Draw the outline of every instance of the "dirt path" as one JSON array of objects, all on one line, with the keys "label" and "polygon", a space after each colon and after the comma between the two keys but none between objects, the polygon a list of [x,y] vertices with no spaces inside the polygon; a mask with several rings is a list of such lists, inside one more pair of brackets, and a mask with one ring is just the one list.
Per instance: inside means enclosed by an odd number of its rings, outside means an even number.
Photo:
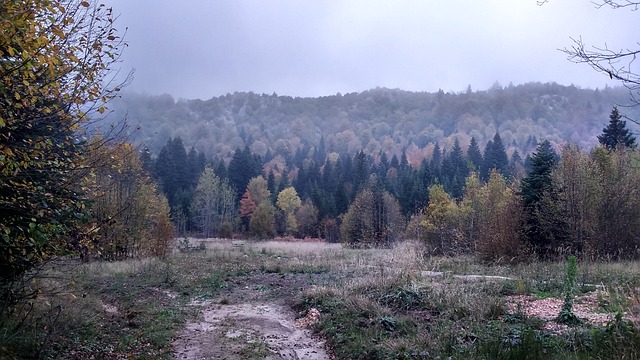
[{"label": "dirt path", "polygon": [[189,323],[174,343],[175,359],[245,359],[250,358],[279,359],[300,359],[319,360],[330,359],[323,342],[313,337],[310,330],[296,327],[293,312],[284,306],[264,303],[260,304],[243,303],[232,305],[209,305],[202,313],[199,321]]},{"label": "dirt path", "polygon": [[253,272],[244,276],[231,280],[228,285],[216,298],[204,301],[194,301],[190,304],[201,309],[199,316],[188,323],[173,344],[175,359],[187,360],[216,359],[240,360],[249,359],[300,359],[319,360],[332,359],[325,347],[325,342],[313,335],[312,331],[304,327],[314,322],[307,319],[295,321],[296,315],[288,305],[299,292],[308,287],[311,274],[286,274]]}]

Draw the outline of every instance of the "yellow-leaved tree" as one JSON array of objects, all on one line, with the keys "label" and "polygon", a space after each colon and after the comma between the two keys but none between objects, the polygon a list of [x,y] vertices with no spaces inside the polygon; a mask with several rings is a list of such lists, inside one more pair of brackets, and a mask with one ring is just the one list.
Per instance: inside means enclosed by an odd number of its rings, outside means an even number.
[{"label": "yellow-leaved tree", "polygon": [[295,214],[296,210],[301,206],[301,200],[296,191],[294,187],[289,187],[282,190],[278,195],[276,205],[285,213],[286,219],[286,229],[287,235],[296,231],[298,227],[297,220]]},{"label": "yellow-leaved tree", "polygon": [[29,291],[30,287],[24,285],[24,275],[53,255],[73,250],[71,245],[86,237],[83,233],[88,218],[87,213],[85,179],[89,173],[84,156],[90,149],[82,131],[84,125],[91,121],[89,115],[105,113],[105,104],[118,90],[111,68],[118,60],[124,45],[115,28],[111,9],[94,1],[56,0],[20,0],[16,1],[0,1],[0,299],[0,316],[17,301],[31,295],[15,290]]}]

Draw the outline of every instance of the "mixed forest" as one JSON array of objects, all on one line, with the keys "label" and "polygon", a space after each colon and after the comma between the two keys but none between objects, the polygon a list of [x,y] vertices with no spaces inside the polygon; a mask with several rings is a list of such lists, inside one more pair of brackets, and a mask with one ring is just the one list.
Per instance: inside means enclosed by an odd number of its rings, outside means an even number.
[{"label": "mixed forest", "polygon": [[143,150],[143,164],[167,196],[174,223],[179,235],[267,238],[279,237],[320,238],[356,247],[389,246],[402,237],[418,238],[427,243],[433,253],[450,254],[478,253],[490,260],[518,259],[534,252],[543,257],[571,253],[593,256],[636,258],[637,236],[640,226],[634,211],[640,200],[633,184],[640,179],[634,138],[618,108],[614,106],[601,125],[598,144],[588,149],[566,141],[559,148],[546,139],[537,142],[533,151],[522,156],[517,148],[509,155],[499,131],[481,149],[475,137],[463,145],[455,135],[451,149],[442,148],[436,141],[429,157],[422,158],[419,163],[410,160],[405,148],[399,155],[382,151],[371,154],[360,148],[355,154],[330,152],[323,137],[312,151],[299,150],[292,154],[256,154],[246,145],[235,150],[229,162],[222,158],[208,158],[192,146],[188,151],[180,137],[170,139],[155,157]]},{"label": "mixed forest", "polygon": [[[316,240],[342,244],[344,250],[375,248],[382,252],[409,238],[419,244],[422,255],[464,255],[489,264],[515,264],[533,259],[552,260],[572,255],[582,260],[638,259],[640,255],[640,158],[635,137],[640,106],[629,106],[629,86],[594,90],[556,84],[495,85],[479,91],[420,93],[383,88],[316,98],[236,93],[204,100],[175,100],[169,95],[153,96],[122,92],[131,77],[118,78],[114,71],[126,42],[114,26],[113,10],[98,2],[69,0],[0,2],[0,265],[0,357],[27,349],[40,358],[61,315],[68,316],[61,293],[76,300],[77,283],[59,274],[61,266],[116,263],[128,259],[161,259],[149,278],[163,277],[163,285],[173,286],[170,261],[177,239],[188,247],[188,238]],[[145,324],[128,321],[149,309],[127,314],[126,328],[130,330],[163,317],[170,323],[164,337],[175,336],[176,318],[161,305]],[[104,293],[128,295],[150,287],[111,288],[97,277],[81,287],[88,292],[104,285]],[[223,281],[213,276],[202,283],[218,292]],[[189,298],[193,283],[180,292]],[[607,72],[610,78],[620,79],[620,72]]]}]

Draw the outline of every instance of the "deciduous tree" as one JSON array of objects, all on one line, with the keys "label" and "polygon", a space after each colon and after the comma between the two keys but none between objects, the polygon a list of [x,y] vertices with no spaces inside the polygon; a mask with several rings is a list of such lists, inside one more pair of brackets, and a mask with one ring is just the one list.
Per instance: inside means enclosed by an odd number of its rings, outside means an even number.
[{"label": "deciduous tree", "polygon": [[429,204],[426,209],[423,217],[419,223],[422,229],[423,240],[433,254],[445,254],[452,255],[467,251],[464,239],[464,234],[461,230],[462,226],[460,226],[462,215],[460,209],[456,203],[445,191],[443,185],[434,185],[429,188]]},{"label": "deciduous tree", "polygon": [[203,236],[209,237],[217,234],[224,222],[231,223],[236,215],[235,200],[236,196],[235,192],[231,186],[226,180],[222,180],[216,175],[210,167],[206,167],[201,176],[196,189],[193,201],[191,205],[191,217]]},{"label": "deciduous tree", "polygon": [[341,233],[342,242],[348,246],[357,248],[378,247],[390,246],[395,241],[402,231],[404,227],[404,217],[402,216],[398,202],[394,197],[387,192],[382,190],[380,186],[376,185],[373,189],[366,188],[358,194],[345,215],[340,229]]},{"label": "deciduous tree", "polygon": [[[83,166],[85,153],[91,150],[80,131],[89,121],[89,114],[105,112],[105,104],[119,88],[110,78],[111,66],[118,60],[123,44],[115,28],[111,9],[94,1],[48,0],[0,1],[0,264],[1,295],[3,299],[12,283],[46,259],[70,249],[70,239],[80,237],[86,216],[86,208],[83,180],[87,173]],[[4,310],[6,303],[0,303],[0,312]]]},{"label": "deciduous tree", "polygon": [[295,215],[295,211],[299,208],[301,204],[301,200],[296,191],[294,187],[287,187],[279,193],[276,204],[284,213],[286,217],[286,230],[288,233],[295,232],[298,226]]}]

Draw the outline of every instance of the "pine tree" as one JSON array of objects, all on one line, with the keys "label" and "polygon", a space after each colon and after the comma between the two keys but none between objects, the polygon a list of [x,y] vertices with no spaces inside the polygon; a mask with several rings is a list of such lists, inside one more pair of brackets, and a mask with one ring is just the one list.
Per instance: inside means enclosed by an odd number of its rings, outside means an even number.
[{"label": "pine tree", "polygon": [[253,155],[248,147],[244,147],[244,151],[238,148],[235,152],[232,159],[229,164],[228,169],[228,177],[232,186],[235,188],[239,197],[235,200],[239,201],[243,190],[245,189],[251,178],[261,175],[262,171],[261,166],[263,165],[259,155]]},{"label": "pine tree", "polygon": [[449,182],[452,196],[457,199],[461,199],[462,198],[465,180],[469,173],[466,159],[465,159],[461,148],[458,139],[456,138],[451,152],[449,156],[452,170],[451,176]]},{"label": "pine tree", "polygon": [[558,162],[558,157],[548,140],[544,140],[537,148],[531,159],[532,168],[527,177],[523,178],[520,189],[527,220],[527,236],[529,241],[540,255],[544,257],[552,254],[552,250],[563,245],[567,239],[566,222],[560,211],[558,190],[554,187],[552,173]]},{"label": "pine tree", "polygon": [[480,171],[481,167],[483,163],[483,158],[476,139],[472,136],[467,154],[468,162],[472,165],[471,170],[476,171]]},{"label": "pine tree", "polygon": [[432,158],[430,164],[431,173],[435,181],[441,181],[440,177],[441,175],[440,170],[441,172],[442,158],[442,153],[440,147],[438,143],[436,143],[434,147]]},{"label": "pine tree", "polygon": [[603,130],[603,134],[598,136],[598,139],[601,145],[605,146],[608,150],[614,150],[620,147],[632,148],[635,147],[635,138],[626,127],[626,121],[620,119],[623,117],[619,114],[617,107],[614,106],[609,117],[610,119],[609,123]]},{"label": "pine tree", "polygon": [[370,173],[369,165],[370,163],[368,157],[362,150],[356,154],[353,161],[354,165],[353,186],[354,191],[353,196],[366,186],[369,179]]},{"label": "pine tree", "polygon": [[491,165],[492,161],[491,159],[493,155],[493,141],[489,140],[485,146],[484,152],[484,156],[480,172],[481,179],[486,182],[488,180],[489,174],[491,170]]},{"label": "pine tree", "polygon": [[178,200],[184,200],[185,194],[191,192],[194,188],[194,184],[191,183],[190,178],[191,173],[189,163],[189,159],[181,138],[177,137],[168,141],[166,145],[162,148],[154,164],[154,175],[161,187],[169,202],[170,207],[175,210],[178,207],[187,212],[189,200],[186,202]]},{"label": "pine tree", "polygon": [[506,177],[510,176],[508,157],[500,136],[497,131],[493,139],[494,140],[488,142],[485,151],[482,172],[482,176],[483,180],[487,181],[491,170],[495,169],[502,175]]}]

